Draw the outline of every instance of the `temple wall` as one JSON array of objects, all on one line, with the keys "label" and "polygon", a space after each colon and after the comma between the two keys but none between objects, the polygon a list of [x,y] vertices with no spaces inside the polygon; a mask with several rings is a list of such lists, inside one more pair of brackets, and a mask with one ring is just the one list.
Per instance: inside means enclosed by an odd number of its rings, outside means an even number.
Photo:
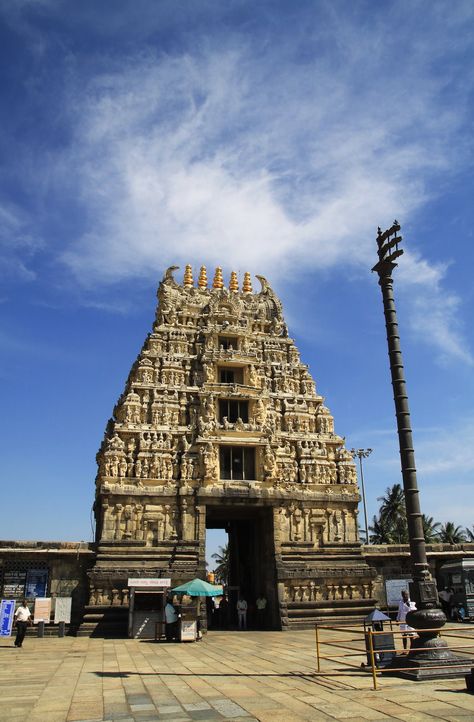
[{"label": "temple wall", "polygon": [[[48,573],[47,595],[53,598],[53,617],[55,597],[73,596],[73,625],[79,625],[88,603],[88,573],[92,568],[96,557],[93,545],[83,543],[19,541],[0,541],[0,597],[21,599],[22,594],[4,594],[4,584],[9,572],[22,572],[28,569],[46,569]],[[376,572],[372,589],[368,588],[366,583],[354,584],[343,577],[336,581],[334,575],[323,571],[319,577],[307,578],[296,576],[278,582],[278,591],[281,605],[286,610],[293,605],[302,610],[310,611],[314,603],[320,606],[329,619],[335,602],[344,601],[349,603],[363,597],[373,596],[381,607],[385,607],[385,579],[410,578],[409,545],[370,545],[362,547],[362,555]],[[427,555],[433,577],[438,578],[438,569],[445,563],[474,558],[474,543],[465,543],[457,545],[437,544],[427,545]],[[128,604],[127,596],[120,590],[119,596],[111,597],[116,606],[121,606],[123,601]]]},{"label": "temple wall", "polygon": [[[28,570],[47,571],[47,580],[44,595],[52,598],[52,618],[54,618],[55,597],[72,597],[71,628],[77,628],[81,623],[85,606],[88,601],[89,594],[88,573],[95,562],[95,551],[92,545],[82,542],[4,541],[0,541],[0,590],[1,598],[21,600],[25,594]],[[13,590],[14,579],[17,583],[17,589]],[[27,593],[27,597],[31,602],[32,596]]]}]

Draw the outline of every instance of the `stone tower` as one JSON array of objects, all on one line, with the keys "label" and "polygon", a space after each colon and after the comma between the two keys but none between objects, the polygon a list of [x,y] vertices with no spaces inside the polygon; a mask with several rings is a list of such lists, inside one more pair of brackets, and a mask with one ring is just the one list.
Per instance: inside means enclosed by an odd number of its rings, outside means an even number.
[{"label": "stone tower", "polygon": [[231,566],[229,585],[231,598],[240,591],[250,601],[263,592],[268,600],[272,624],[275,628],[307,624],[324,618],[359,616],[373,606],[372,589],[373,570],[366,565],[360,551],[357,517],[359,497],[354,463],[341,438],[334,431],[334,421],[287,331],[280,302],[264,277],[257,276],[262,289],[254,293],[249,273],[245,274],[241,289],[234,272],[226,289],[220,268],[216,269],[211,288],[203,266],[196,284],[187,265],[182,286],[173,277],[176,266],[167,270],[158,290],[157,320],[132,368],[98,454],[95,511],[97,526],[97,561],[90,575],[90,606],[96,611],[127,607],[127,577],[171,577],[173,586],[196,576],[205,577],[205,528],[225,528],[229,535]]}]

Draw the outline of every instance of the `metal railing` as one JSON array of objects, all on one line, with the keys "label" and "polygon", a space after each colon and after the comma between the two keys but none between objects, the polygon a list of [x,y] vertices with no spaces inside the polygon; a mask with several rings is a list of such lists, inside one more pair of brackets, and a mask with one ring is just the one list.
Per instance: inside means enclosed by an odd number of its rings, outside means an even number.
[{"label": "metal railing", "polygon": [[[409,636],[406,631],[398,629],[398,622],[392,622],[393,626],[382,631],[376,631],[371,628],[362,629],[348,626],[322,625],[315,625],[317,668],[317,674],[323,676],[337,676],[344,673],[353,673],[353,669],[360,673],[371,672],[374,690],[378,690],[378,676],[385,674],[409,673],[413,666],[397,664],[397,659],[403,655],[403,660],[415,659],[418,652],[427,652],[423,648],[418,650],[414,648],[403,649],[401,644],[397,649],[395,639]],[[469,671],[474,657],[474,626],[448,626],[441,631],[437,629],[412,630],[411,634],[435,631],[448,645],[443,649],[462,654],[455,661],[435,664],[429,663],[429,670],[445,669],[465,671]],[[394,642],[393,647],[379,646],[376,641],[381,635],[392,635]],[[322,671],[321,660],[334,660],[339,667]],[[380,655],[393,655],[393,661],[387,666],[380,666]],[[458,639],[469,640],[468,644],[451,644],[450,640]],[[463,660],[462,656],[472,649],[473,654]]]}]

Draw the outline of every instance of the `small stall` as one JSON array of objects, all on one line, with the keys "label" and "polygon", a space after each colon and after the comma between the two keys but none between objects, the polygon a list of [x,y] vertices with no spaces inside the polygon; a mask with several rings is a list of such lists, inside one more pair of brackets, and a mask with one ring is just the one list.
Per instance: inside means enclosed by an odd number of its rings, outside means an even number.
[{"label": "small stall", "polygon": [[196,641],[201,638],[200,619],[200,597],[209,597],[220,596],[224,593],[222,586],[214,585],[197,578],[188,582],[173,589],[173,593],[194,598],[196,598],[196,604],[180,604],[180,630],[179,637],[180,641]]},{"label": "small stall", "polygon": [[464,609],[464,617],[474,621],[474,559],[463,559],[456,562],[447,563],[441,566],[439,572],[441,579],[440,590],[443,586],[452,590],[453,594],[451,605],[453,612],[456,610],[459,617],[464,618],[460,611]]},{"label": "small stall", "polygon": [[166,593],[172,583],[170,578],[128,578],[128,585],[130,589],[129,606],[128,636],[132,638],[149,639],[159,639],[165,636],[164,609],[166,598]]}]

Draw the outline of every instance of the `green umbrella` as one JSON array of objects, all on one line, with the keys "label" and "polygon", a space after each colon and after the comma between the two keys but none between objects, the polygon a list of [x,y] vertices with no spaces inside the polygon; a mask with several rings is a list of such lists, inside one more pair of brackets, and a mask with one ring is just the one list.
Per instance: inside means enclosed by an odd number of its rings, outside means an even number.
[{"label": "green umbrella", "polygon": [[188,582],[173,589],[172,591],[179,594],[186,594],[190,596],[219,596],[223,594],[223,586],[213,585],[198,578],[196,578]]}]

